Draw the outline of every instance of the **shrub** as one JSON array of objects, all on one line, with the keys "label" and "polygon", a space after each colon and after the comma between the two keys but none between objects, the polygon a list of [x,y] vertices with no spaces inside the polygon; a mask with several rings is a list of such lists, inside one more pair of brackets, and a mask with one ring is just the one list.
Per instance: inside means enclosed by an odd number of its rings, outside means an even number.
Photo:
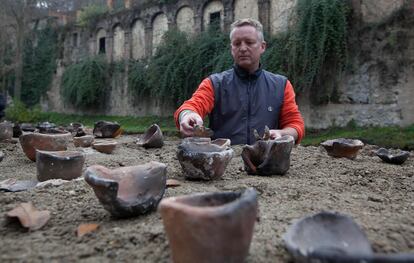
[{"label": "shrub", "polygon": [[8,106],[5,111],[6,115],[6,119],[10,120],[10,121],[23,123],[24,122],[35,122],[39,121],[41,114],[41,110],[39,106],[36,106],[31,109],[27,108],[23,102],[16,100],[14,100],[12,104],[13,105]]}]

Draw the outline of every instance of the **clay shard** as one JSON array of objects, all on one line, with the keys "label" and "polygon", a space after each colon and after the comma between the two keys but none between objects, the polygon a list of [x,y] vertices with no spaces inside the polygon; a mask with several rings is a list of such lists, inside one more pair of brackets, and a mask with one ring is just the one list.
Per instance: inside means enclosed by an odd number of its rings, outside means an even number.
[{"label": "clay shard", "polygon": [[73,142],[75,146],[76,147],[89,147],[93,144],[94,140],[94,136],[90,135],[85,135],[83,136],[77,137],[73,137]]},{"label": "clay shard", "polygon": [[328,140],[324,142],[321,143],[321,147],[322,145],[330,156],[339,158],[344,157],[350,159],[354,159],[357,157],[359,150],[363,148],[364,145],[362,141],[355,139],[337,138],[339,139]]},{"label": "clay shard", "polygon": [[114,151],[118,144],[116,141],[103,140],[105,141],[100,141],[92,143],[92,147],[96,150],[102,153],[110,154]]},{"label": "clay shard", "polygon": [[36,180],[19,180],[12,178],[10,178],[0,182],[0,191],[13,192],[25,191],[33,188],[37,186],[38,181]]},{"label": "clay shard", "polygon": [[155,209],[164,194],[166,187],[166,165],[158,162],[150,162],[142,165],[123,167],[112,170],[100,165],[95,165],[88,168],[85,173],[85,180],[93,189],[100,202],[106,210],[116,217],[131,217],[147,213]]},{"label": "clay shard", "polygon": [[297,262],[345,262],[349,263],[366,262],[385,262],[389,263],[398,262],[414,262],[414,254],[405,253],[397,254],[374,254],[372,250],[371,245],[365,234],[357,224],[349,216],[337,213],[324,211],[314,215],[305,217],[293,223],[284,235],[283,239],[288,251],[290,252]]},{"label": "clay shard", "polygon": [[383,148],[381,148],[376,151],[376,155],[383,160],[383,161],[388,163],[401,165],[402,164],[407,160],[410,154],[410,153],[406,151],[396,150],[390,150]]},{"label": "clay shard", "polygon": [[197,137],[189,137],[182,140],[182,143],[178,146],[177,157],[183,170],[184,174],[187,179],[204,180],[210,180],[219,178],[223,175],[226,168],[235,153],[231,148],[229,139],[218,139],[213,141],[209,138]]},{"label": "clay shard", "polygon": [[230,192],[205,193],[166,198],[161,201],[158,210],[160,211],[165,229],[171,249],[173,262],[181,262],[185,263],[190,262],[244,262],[248,254],[258,210],[257,195],[254,189],[250,188],[243,191]]},{"label": "clay shard", "polygon": [[53,134],[31,133],[26,133],[20,136],[19,139],[22,148],[27,157],[32,161],[36,161],[36,150],[53,151],[66,151],[69,142],[72,138],[72,135],[68,132],[63,134]]},{"label": "clay shard", "polygon": [[7,212],[6,216],[10,219],[15,219],[17,218],[23,227],[27,228],[31,231],[38,230],[46,224],[50,218],[50,212],[46,210],[41,211],[37,210],[30,202],[28,203],[22,203],[12,210]]},{"label": "clay shard", "polygon": [[4,122],[0,122],[0,141],[10,141],[13,137],[13,124],[9,122],[5,121]]},{"label": "clay shard", "polygon": [[204,126],[196,125],[194,126],[193,137],[211,137],[215,134],[214,133],[211,129]]},{"label": "clay shard", "polygon": [[53,179],[71,180],[79,177],[82,175],[82,171],[83,165],[85,161],[85,156],[83,153],[76,151],[45,151],[37,150],[36,155],[37,178],[39,182],[41,182]]},{"label": "clay shard", "polygon": [[77,231],[77,236],[80,237],[81,237],[89,233],[97,231],[99,227],[99,224],[94,223],[91,223],[87,224],[82,224],[78,226]]},{"label": "clay shard", "polygon": [[162,132],[160,128],[157,124],[152,124],[147,130],[137,141],[137,144],[145,148],[160,148],[164,145],[163,136]]},{"label": "clay shard", "polygon": [[265,130],[265,135],[253,145],[246,145],[244,146],[241,154],[247,173],[253,175],[283,175],[289,170],[290,164],[290,157],[291,151],[294,145],[294,139],[292,136],[288,135],[275,139],[269,139],[271,135],[267,135]]},{"label": "clay shard", "polygon": [[115,122],[101,121],[99,121],[95,123],[93,131],[93,135],[96,137],[101,138],[115,138],[121,135],[122,134],[122,130],[119,124]]}]

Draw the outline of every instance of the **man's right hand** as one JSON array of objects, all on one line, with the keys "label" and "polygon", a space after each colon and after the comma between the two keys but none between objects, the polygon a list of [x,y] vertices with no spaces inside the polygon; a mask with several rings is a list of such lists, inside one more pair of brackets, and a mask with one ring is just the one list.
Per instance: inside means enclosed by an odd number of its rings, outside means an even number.
[{"label": "man's right hand", "polygon": [[189,137],[194,135],[194,126],[196,125],[203,126],[203,121],[200,115],[195,112],[188,110],[184,110],[184,111],[180,113],[179,119],[180,129],[180,133],[185,137]]}]

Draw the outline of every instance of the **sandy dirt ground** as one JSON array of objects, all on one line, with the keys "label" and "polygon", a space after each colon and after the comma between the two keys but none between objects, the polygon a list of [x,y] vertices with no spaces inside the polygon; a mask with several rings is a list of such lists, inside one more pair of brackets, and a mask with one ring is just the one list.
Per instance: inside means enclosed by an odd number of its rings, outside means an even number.
[{"label": "sandy dirt ground", "polygon": [[[99,153],[89,148],[82,149],[87,154],[84,169],[89,165],[100,164],[111,168],[141,164],[154,160],[167,164],[167,177],[181,181],[181,186],[167,189],[164,197],[168,197],[199,192],[230,191],[253,187],[257,190],[260,214],[260,219],[256,224],[247,262],[291,262],[291,257],[284,247],[282,236],[294,220],[324,210],[335,211],[347,214],[353,217],[366,233],[375,251],[388,253],[397,252],[414,252],[414,154],[401,166],[384,163],[371,152],[378,147],[366,145],[355,160],[329,158],[323,148],[296,146],[292,152],[290,169],[286,175],[269,177],[249,176],[243,170],[243,163],[240,155],[242,146],[232,146],[235,152],[235,156],[227,168],[222,179],[208,182],[188,181],[183,178],[182,171],[176,157],[176,150],[180,140],[176,138],[167,138],[162,149],[144,149],[134,144],[139,135],[127,135],[116,139],[120,144],[114,153],[110,155]],[[57,186],[49,186],[16,193],[0,192],[0,262],[34,262],[47,261],[70,262],[74,261],[85,262],[170,262],[170,251],[160,215],[157,211],[130,219],[114,219],[101,205],[89,185],[82,178]],[[0,143],[0,148],[5,154],[5,158],[0,164],[0,181],[10,178],[23,179],[36,179],[36,165],[26,157],[18,143]],[[15,224],[10,224],[5,218],[5,214],[20,203],[31,201],[38,209],[51,211],[51,220],[40,230],[30,232]],[[99,223],[99,229],[82,237],[76,236],[76,228],[83,223]]]}]

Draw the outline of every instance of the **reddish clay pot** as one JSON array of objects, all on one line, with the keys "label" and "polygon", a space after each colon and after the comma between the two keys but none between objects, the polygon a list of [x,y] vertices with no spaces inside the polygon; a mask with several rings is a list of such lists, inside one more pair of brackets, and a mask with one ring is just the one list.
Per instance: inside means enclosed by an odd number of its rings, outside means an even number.
[{"label": "reddish clay pot", "polygon": [[111,154],[115,149],[118,144],[116,141],[100,141],[92,143],[92,147],[98,151],[102,153]]},{"label": "reddish clay pot", "polygon": [[355,159],[357,155],[359,150],[363,148],[364,144],[359,140],[348,139],[342,138],[337,138],[339,139],[328,140],[324,142],[321,143],[321,147],[322,145],[330,156],[339,158],[344,157],[350,159]]},{"label": "reddish clay pot", "polygon": [[94,136],[90,135],[85,135],[83,136],[77,137],[73,137],[73,140],[75,147],[90,147],[94,141]]},{"label": "reddish clay pot", "polygon": [[160,128],[157,124],[153,124],[150,128],[148,128],[146,132],[137,140],[137,144],[144,147],[145,148],[160,148],[164,145],[163,136],[162,132]]},{"label": "reddish clay pot", "polygon": [[257,216],[257,195],[254,189],[250,188],[242,192],[227,192],[196,194],[184,196],[167,198],[161,201],[158,209],[161,214],[171,250],[173,262],[189,263],[194,262],[244,262],[249,252],[249,248],[253,233],[254,226]]},{"label": "reddish clay pot", "polygon": [[115,122],[99,121],[95,123],[93,131],[93,135],[98,138],[114,138],[120,136],[122,132],[122,130],[119,124]]},{"label": "reddish clay pot", "polygon": [[209,138],[190,137],[182,140],[182,143],[178,146],[177,157],[183,170],[184,174],[187,179],[204,180],[210,180],[220,178],[224,173],[225,169],[233,156],[234,152],[230,147],[230,139],[218,139],[213,141]]},{"label": "reddish clay pot", "polygon": [[60,134],[53,134],[31,133],[25,133],[19,137],[20,144],[24,152],[29,159],[36,162],[36,150],[53,151],[63,151],[67,150],[68,143],[72,139],[72,135],[70,133]]},{"label": "reddish clay pot", "polygon": [[271,175],[283,175],[290,169],[290,156],[294,143],[294,137],[287,135],[273,140],[269,139],[258,140],[253,146],[248,145],[244,146],[241,155],[245,165],[245,169],[248,174],[257,175],[262,175],[266,176]]},{"label": "reddish clay pot", "polygon": [[99,165],[95,165],[88,168],[85,173],[85,180],[93,189],[99,200],[106,210],[116,217],[130,217],[135,216],[149,212],[155,209],[164,194],[166,186],[166,165],[158,162],[151,162],[146,164],[135,166],[123,167],[111,170],[105,167]]},{"label": "reddish clay pot", "polygon": [[85,156],[83,153],[75,151],[46,151],[36,150],[36,156],[37,178],[40,182],[52,179],[56,179],[71,180],[79,177],[82,175],[82,171],[83,165],[85,161]]},{"label": "reddish clay pot", "polygon": [[0,122],[0,141],[10,141],[13,137],[13,124],[9,122],[5,121],[4,122]]}]

